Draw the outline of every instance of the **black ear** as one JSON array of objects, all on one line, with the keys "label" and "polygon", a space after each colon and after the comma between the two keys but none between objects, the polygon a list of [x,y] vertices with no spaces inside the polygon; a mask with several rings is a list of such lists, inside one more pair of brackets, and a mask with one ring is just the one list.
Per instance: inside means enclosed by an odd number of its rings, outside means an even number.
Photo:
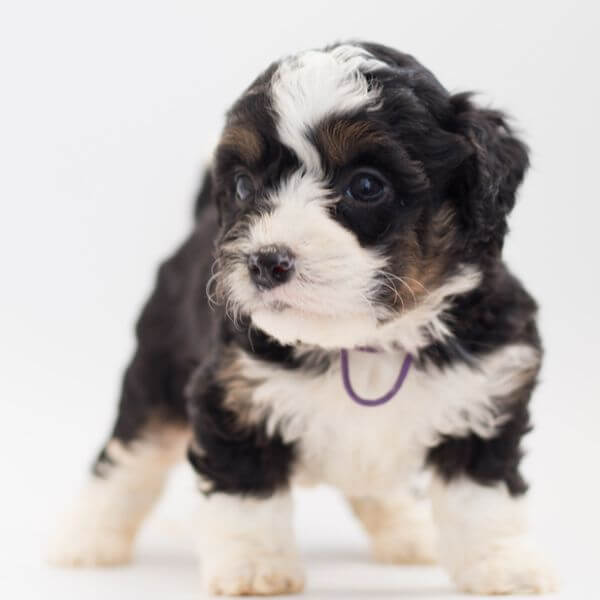
[{"label": "black ear", "polygon": [[471,241],[478,251],[483,244],[491,249],[501,250],[504,236],[507,230],[506,217],[514,206],[517,190],[529,165],[528,150],[525,144],[517,139],[508,125],[504,114],[498,111],[478,108],[471,101],[469,93],[455,95],[451,99],[454,111],[454,131],[465,138],[471,147],[472,153],[461,166],[451,186],[451,194],[455,197],[459,207],[459,211]]}]

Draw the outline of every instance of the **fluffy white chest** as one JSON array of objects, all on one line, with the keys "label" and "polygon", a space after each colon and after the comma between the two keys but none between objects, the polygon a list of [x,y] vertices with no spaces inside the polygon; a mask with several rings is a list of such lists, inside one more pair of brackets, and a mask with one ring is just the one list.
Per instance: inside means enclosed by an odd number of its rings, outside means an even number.
[{"label": "fluffy white chest", "polygon": [[[388,490],[415,474],[423,466],[427,449],[437,444],[443,435],[463,436],[473,431],[483,437],[491,437],[504,420],[498,400],[519,386],[522,372],[531,366],[536,354],[526,346],[510,346],[491,354],[475,368],[463,364],[441,370],[431,366],[426,370],[412,367],[401,389],[388,403],[375,407],[365,407],[353,402],[343,386],[339,362],[335,357],[329,370],[319,375],[306,371],[290,371],[274,368],[250,359],[243,360],[243,368],[249,377],[260,377],[261,382],[253,391],[251,419],[266,419],[269,432],[280,431],[286,441],[295,442],[298,448],[297,480],[301,483],[329,482],[349,494],[372,493],[377,490]],[[404,356],[400,353],[371,354],[353,351],[350,355],[350,376],[354,390],[365,398],[375,398],[388,391],[396,381]]]}]

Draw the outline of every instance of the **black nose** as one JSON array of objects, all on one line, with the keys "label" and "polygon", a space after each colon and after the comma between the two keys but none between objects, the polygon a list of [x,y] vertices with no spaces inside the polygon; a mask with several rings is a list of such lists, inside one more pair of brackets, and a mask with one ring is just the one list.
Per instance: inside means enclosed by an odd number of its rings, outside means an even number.
[{"label": "black nose", "polygon": [[251,278],[259,289],[271,289],[289,280],[294,270],[294,257],[290,250],[284,247],[269,247],[261,249],[257,252],[250,255],[248,259],[248,267]]}]

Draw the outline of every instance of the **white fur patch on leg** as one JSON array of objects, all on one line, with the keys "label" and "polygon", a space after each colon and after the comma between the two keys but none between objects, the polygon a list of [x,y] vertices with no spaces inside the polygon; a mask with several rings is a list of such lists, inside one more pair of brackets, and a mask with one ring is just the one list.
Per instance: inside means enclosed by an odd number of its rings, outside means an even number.
[{"label": "white fur patch on leg", "polygon": [[366,497],[350,498],[350,502],[356,516],[360,519],[371,538],[373,554],[376,560],[386,563],[401,564],[429,564],[435,561],[436,535],[433,523],[430,504],[423,498],[419,498],[407,491],[406,493],[390,495],[390,497]]},{"label": "white fur patch on leg", "polygon": [[110,441],[105,451],[114,464],[107,465],[102,474],[93,476],[76,499],[73,505],[59,520],[48,549],[48,562],[58,566],[94,566],[124,564],[131,559],[134,539],[139,527],[161,493],[168,469],[181,455],[189,435],[177,431],[177,437],[161,435],[160,439],[135,442],[127,446],[116,440]]},{"label": "white fur patch on leg", "polygon": [[460,589],[467,592],[481,594],[537,594],[553,592],[557,586],[554,574],[528,535],[526,529],[524,500],[510,497],[505,485],[483,486],[465,478],[448,483],[436,478],[432,490],[434,516],[440,532],[439,558]]},{"label": "white fur patch on leg", "polygon": [[203,585],[208,593],[220,595],[273,595],[298,592],[303,589],[304,581],[303,571],[295,546],[292,528],[292,510],[290,493],[284,492],[265,499],[259,499],[221,494],[214,494],[203,500],[199,548],[202,561]]},{"label": "white fur patch on leg", "polygon": [[56,566],[86,567],[103,565],[107,566],[128,563],[131,559],[135,529],[123,522],[115,495],[115,488],[107,481],[93,477],[82,491],[72,507],[61,517],[51,540],[47,558],[50,563]]}]

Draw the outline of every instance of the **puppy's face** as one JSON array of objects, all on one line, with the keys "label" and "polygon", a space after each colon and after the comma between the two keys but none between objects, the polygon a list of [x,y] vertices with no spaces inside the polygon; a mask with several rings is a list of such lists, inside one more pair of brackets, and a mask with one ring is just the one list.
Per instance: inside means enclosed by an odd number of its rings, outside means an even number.
[{"label": "puppy's face", "polygon": [[440,307],[444,296],[473,288],[486,264],[498,258],[506,228],[505,219],[528,161],[524,147],[511,135],[499,113],[475,109],[466,95],[451,97],[430,73],[411,57],[380,46],[353,44],[306,52],[274,65],[258,78],[231,109],[215,158],[213,176],[222,229],[218,242],[215,277],[216,291],[234,317],[244,315],[282,343],[306,342],[329,347],[378,342],[378,331],[425,306],[434,311],[430,298],[437,293]]}]

